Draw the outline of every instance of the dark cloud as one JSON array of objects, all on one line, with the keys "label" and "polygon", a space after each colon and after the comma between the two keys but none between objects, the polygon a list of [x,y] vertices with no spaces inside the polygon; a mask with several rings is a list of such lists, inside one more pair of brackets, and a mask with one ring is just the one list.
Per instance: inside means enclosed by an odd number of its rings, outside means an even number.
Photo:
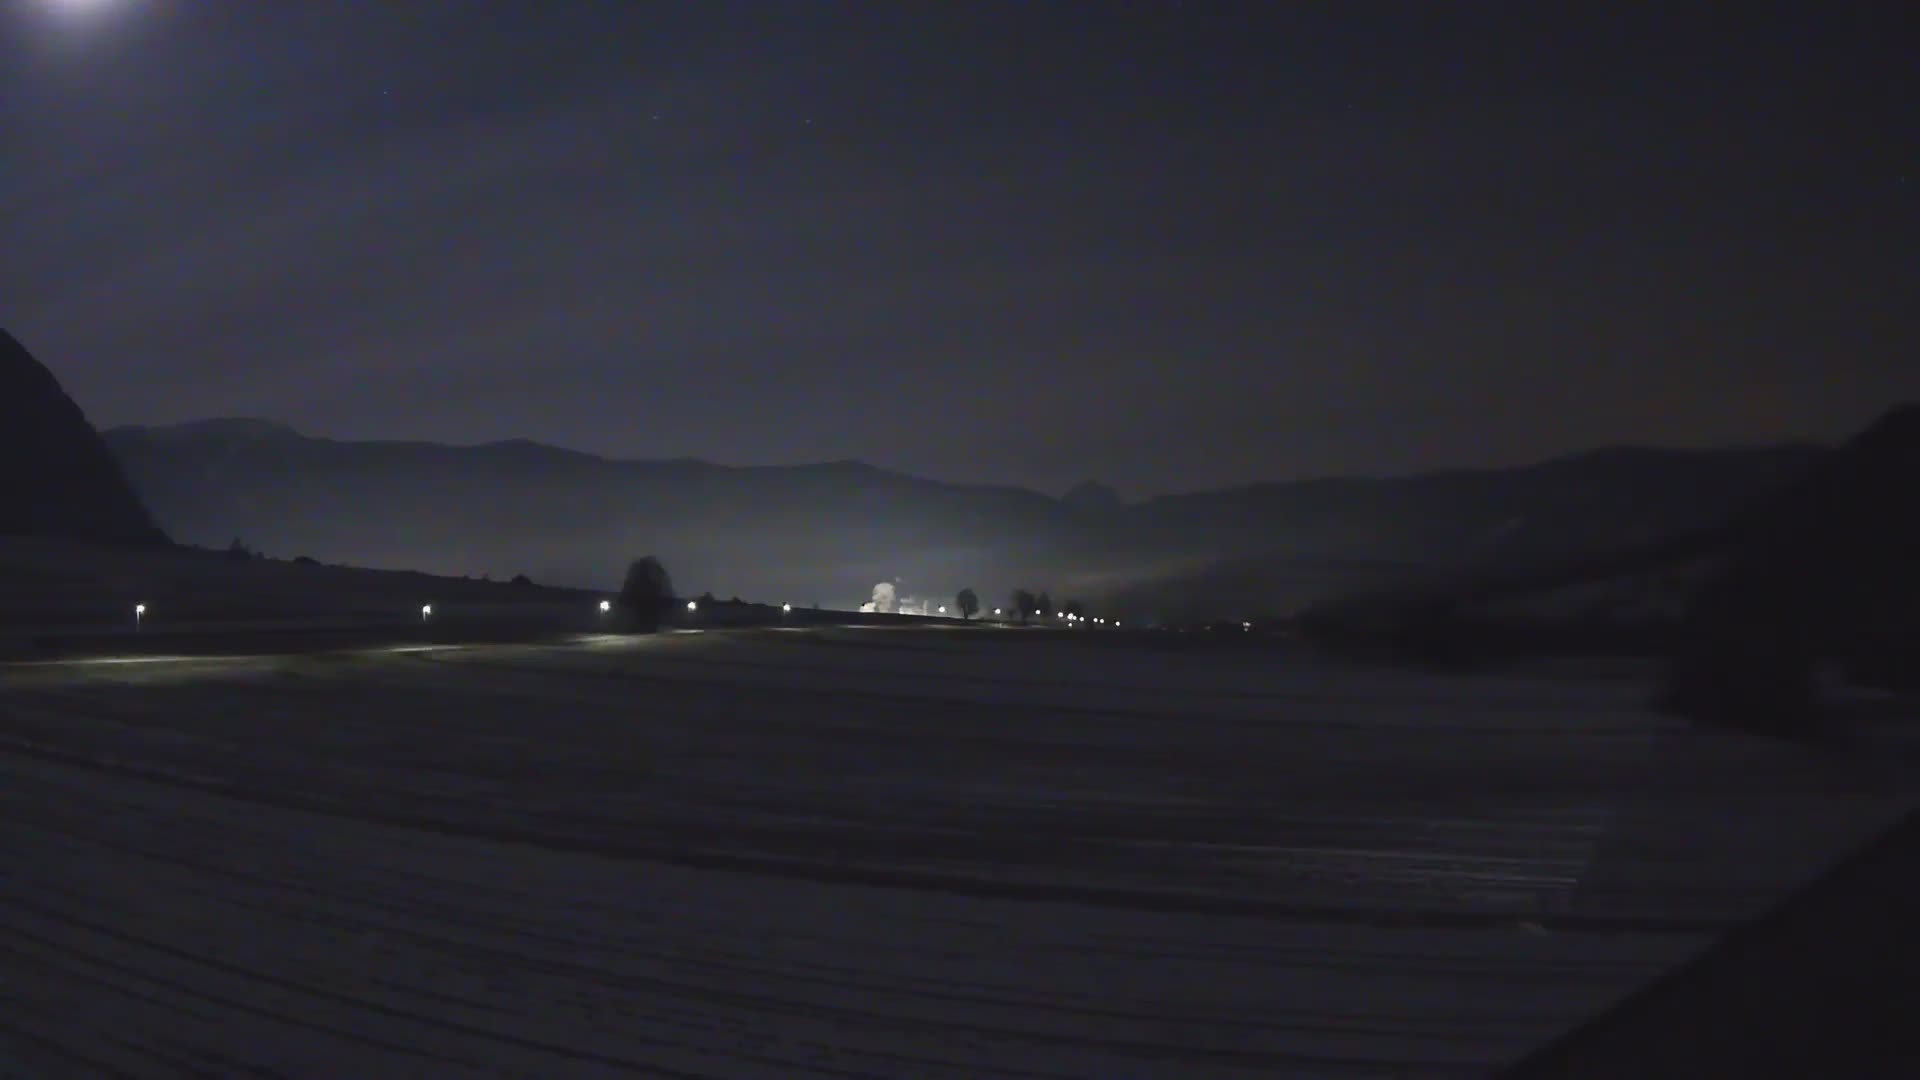
[{"label": "dark cloud", "polygon": [[761,462],[850,457],[949,478],[1060,486],[1094,475],[1135,493],[1309,474],[1512,461],[1605,441],[1705,442],[1839,434],[1897,397],[1920,395],[1914,81],[1889,5],[1707,14],[1533,5],[517,3],[301,4],[110,2],[82,21],[21,0],[0,17],[10,59],[0,65],[1,316],[105,424],[264,414],[322,434],[479,440],[521,435],[608,453]]}]

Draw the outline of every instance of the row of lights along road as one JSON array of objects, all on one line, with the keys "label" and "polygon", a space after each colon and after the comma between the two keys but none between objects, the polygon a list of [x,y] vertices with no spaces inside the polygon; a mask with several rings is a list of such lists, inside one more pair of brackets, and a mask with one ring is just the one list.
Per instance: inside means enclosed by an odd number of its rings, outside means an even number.
[{"label": "row of lights along road", "polygon": [[[1091,622],[1101,625],[1107,625],[1106,619],[1096,617],[1091,619],[1062,612],[1054,617],[1071,622]],[[140,627],[148,608],[143,602],[134,606],[136,629]],[[430,621],[433,610],[432,604],[423,604],[420,610],[421,622]],[[612,601],[603,599],[598,603],[598,608],[602,615],[610,614],[612,607]],[[698,601],[689,600],[686,604],[686,610],[690,612],[698,612]],[[783,603],[781,609],[783,614],[789,614],[793,611],[791,603]],[[994,615],[1000,618],[1003,614],[1003,608],[994,608]],[[943,605],[937,609],[942,616],[946,614],[947,608]],[[1110,624],[1118,628],[1121,624],[1116,620]]]}]

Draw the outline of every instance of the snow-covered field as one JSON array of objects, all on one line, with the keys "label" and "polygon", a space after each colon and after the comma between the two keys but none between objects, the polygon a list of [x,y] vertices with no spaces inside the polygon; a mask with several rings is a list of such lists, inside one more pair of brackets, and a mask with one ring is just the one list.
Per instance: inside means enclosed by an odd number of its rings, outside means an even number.
[{"label": "snow-covered field", "polygon": [[1148,639],[906,629],[753,631],[271,658],[0,666],[0,1075],[577,1076],[927,1078],[1482,1075],[1685,959],[1875,833],[1909,806],[1913,769],[1865,752],[1821,751],[1685,729],[1643,710],[1644,685],[1616,675],[1453,678],[1335,668],[1256,649],[1165,648]]}]

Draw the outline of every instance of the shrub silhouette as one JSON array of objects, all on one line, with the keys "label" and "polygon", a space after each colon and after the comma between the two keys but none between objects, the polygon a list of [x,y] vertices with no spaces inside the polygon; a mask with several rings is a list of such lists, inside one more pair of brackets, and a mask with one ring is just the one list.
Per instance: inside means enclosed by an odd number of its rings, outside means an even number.
[{"label": "shrub silhouette", "polygon": [[1039,610],[1039,602],[1035,594],[1029,590],[1023,589],[1016,589],[1011,596],[1011,606],[1020,623],[1026,623],[1033,614]]},{"label": "shrub silhouette", "polygon": [[980,608],[978,597],[974,590],[970,587],[961,589],[956,597],[956,605],[964,620],[971,620],[978,612]]},{"label": "shrub silhouette", "polygon": [[671,615],[675,600],[670,576],[661,562],[655,556],[646,556],[631,562],[615,602],[621,627],[632,632],[652,632],[664,625]]}]

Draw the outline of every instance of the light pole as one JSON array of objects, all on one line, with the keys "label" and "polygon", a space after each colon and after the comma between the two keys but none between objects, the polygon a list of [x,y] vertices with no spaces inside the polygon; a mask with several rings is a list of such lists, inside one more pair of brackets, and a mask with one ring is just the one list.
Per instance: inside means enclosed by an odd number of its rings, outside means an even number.
[{"label": "light pole", "polygon": [[136,632],[140,629],[143,621],[144,615],[147,609],[145,603],[137,603],[134,608],[134,612],[136,620]]},{"label": "light pole", "polygon": [[424,623],[430,619],[432,612],[432,604],[423,604],[420,610],[421,620]]}]

